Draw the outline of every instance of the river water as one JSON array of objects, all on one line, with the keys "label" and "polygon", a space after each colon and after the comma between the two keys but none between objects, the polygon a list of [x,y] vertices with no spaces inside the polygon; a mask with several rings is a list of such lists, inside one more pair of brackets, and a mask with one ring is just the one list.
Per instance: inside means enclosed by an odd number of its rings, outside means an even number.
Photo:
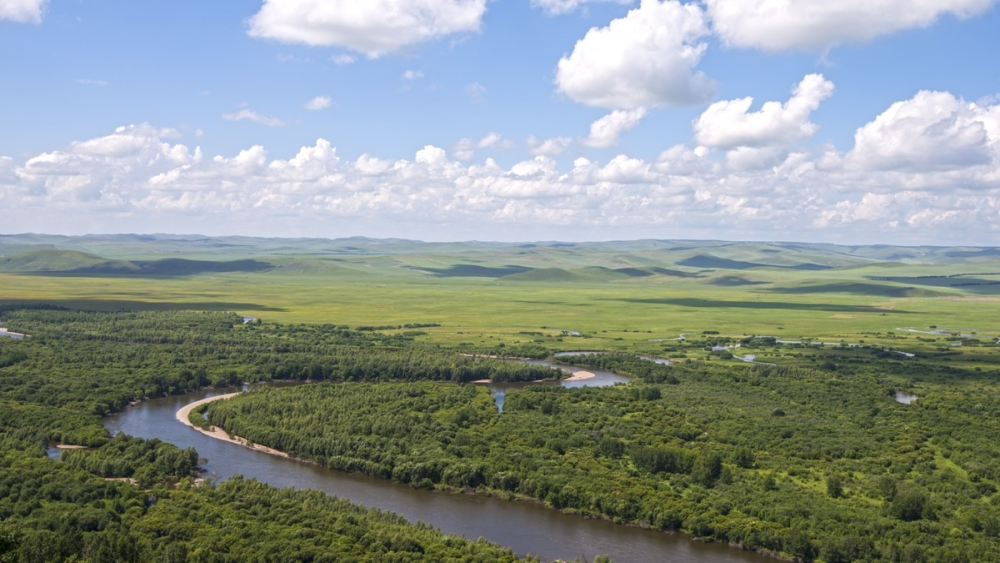
[{"label": "river water", "polygon": [[502,413],[506,394],[508,390],[541,385],[560,385],[567,388],[586,387],[599,387],[612,386],[619,383],[627,383],[631,378],[619,375],[612,372],[586,367],[580,367],[563,364],[558,364],[543,360],[516,360],[528,364],[559,369],[564,372],[571,374],[580,371],[586,371],[594,374],[594,377],[580,380],[568,381],[513,382],[509,383],[497,382],[491,382],[485,385],[490,389],[499,412]]},{"label": "river water", "polygon": [[[196,400],[238,390],[233,388],[202,391],[146,401],[105,419],[105,426],[114,434],[120,432],[151,439],[157,438],[183,448],[194,447],[206,460],[206,476],[217,482],[238,473],[278,487],[321,490],[362,505],[393,511],[414,522],[421,521],[434,525],[446,533],[473,538],[482,537],[512,548],[521,555],[533,554],[545,561],[583,557],[592,560],[597,554],[607,554],[617,563],[675,562],[742,563],[773,561],[755,553],[739,551],[720,544],[696,542],[683,535],[672,535],[569,515],[530,502],[513,502],[479,496],[418,490],[397,483],[334,471],[311,464],[270,455],[209,437],[176,421],[175,414],[178,409]],[[598,382],[593,379],[569,383],[573,385]]]}]

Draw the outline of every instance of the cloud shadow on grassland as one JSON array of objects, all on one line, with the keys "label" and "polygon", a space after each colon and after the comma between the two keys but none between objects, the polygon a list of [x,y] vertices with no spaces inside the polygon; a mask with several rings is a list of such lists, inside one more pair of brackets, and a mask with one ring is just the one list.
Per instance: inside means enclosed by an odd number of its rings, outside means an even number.
[{"label": "cloud shadow on grassland", "polygon": [[656,299],[652,298],[642,299],[631,298],[617,300],[622,302],[656,305],[666,305],[696,308],[731,308],[754,309],[782,309],[811,311],[871,313],[896,313],[909,314],[912,312],[898,309],[889,309],[871,306],[855,305],[828,304],[764,301],[727,301],[691,298]]}]

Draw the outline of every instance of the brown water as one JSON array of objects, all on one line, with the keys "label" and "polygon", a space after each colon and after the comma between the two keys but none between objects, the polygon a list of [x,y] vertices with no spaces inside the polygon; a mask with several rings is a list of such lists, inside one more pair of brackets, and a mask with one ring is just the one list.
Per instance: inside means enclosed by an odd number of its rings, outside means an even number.
[{"label": "brown water", "polygon": [[106,419],[105,426],[113,433],[123,432],[146,438],[157,438],[184,448],[193,446],[206,461],[207,476],[217,482],[238,473],[278,487],[321,490],[365,506],[381,508],[401,514],[411,521],[424,521],[448,533],[473,538],[482,537],[512,548],[521,555],[530,553],[548,561],[559,558],[571,560],[585,555],[589,561],[599,554],[607,554],[617,563],[677,562],[741,563],[773,561],[755,553],[743,552],[724,545],[696,542],[683,535],[672,535],[568,515],[533,503],[508,501],[484,497],[417,490],[397,483],[333,471],[314,465],[269,455],[206,436],[178,422],[175,417],[176,410],[191,402],[237,389],[219,389],[157,399],[138,404]]}]

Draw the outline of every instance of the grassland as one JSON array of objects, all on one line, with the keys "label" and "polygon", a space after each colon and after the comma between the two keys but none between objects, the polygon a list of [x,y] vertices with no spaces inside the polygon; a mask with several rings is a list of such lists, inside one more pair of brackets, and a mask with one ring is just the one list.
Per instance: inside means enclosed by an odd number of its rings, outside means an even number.
[{"label": "grassland", "polygon": [[[243,245],[182,241],[121,241],[117,243],[71,240],[63,248],[27,252],[36,265],[8,256],[19,267],[0,269],[0,301],[46,301],[86,309],[177,309],[228,310],[281,323],[331,323],[350,326],[437,323],[442,326],[428,329],[423,341],[434,346],[481,346],[541,342],[555,349],[632,349],[650,352],[670,352],[671,338],[715,330],[724,335],[773,335],[783,340],[868,341],[915,348],[930,348],[924,334],[899,332],[898,327],[929,331],[931,327],[985,337],[1000,336],[1000,260],[984,250],[865,247],[708,243],[625,243],[521,245],[430,244],[399,241],[276,241]],[[114,268],[100,266],[104,256],[114,256]],[[582,337],[563,336],[562,330],[579,331]],[[224,265],[205,267],[211,260]]]}]

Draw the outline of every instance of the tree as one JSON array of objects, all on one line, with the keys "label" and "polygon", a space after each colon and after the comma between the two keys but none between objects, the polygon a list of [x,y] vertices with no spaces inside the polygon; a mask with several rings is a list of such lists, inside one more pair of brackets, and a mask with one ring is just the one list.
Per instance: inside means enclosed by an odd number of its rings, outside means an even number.
[{"label": "tree", "polygon": [[922,518],[927,504],[928,498],[926,493],[922,490],[913,486],[899,489],[889,507],[889,511],[892,516],[904,521],[914,521]]},{"label": "tree", "polygon": [[17,551],[20,544],[20,534],[9,522],[0,522],[0,563],[7,563],[16,561],[17,557]]},{"label": "tree", "polygon": [[800,528],[795,528],[785,537],[784,547],[785,551],[801,561],[809,562],[814,560],[818,551],[812,542],[807,532]]},{"label": "tree", "polygon": [[841,477],[838,475],[834,474],[827,477],[827,494],[833,498],[839,498],[843,496],[843,483]]}]

